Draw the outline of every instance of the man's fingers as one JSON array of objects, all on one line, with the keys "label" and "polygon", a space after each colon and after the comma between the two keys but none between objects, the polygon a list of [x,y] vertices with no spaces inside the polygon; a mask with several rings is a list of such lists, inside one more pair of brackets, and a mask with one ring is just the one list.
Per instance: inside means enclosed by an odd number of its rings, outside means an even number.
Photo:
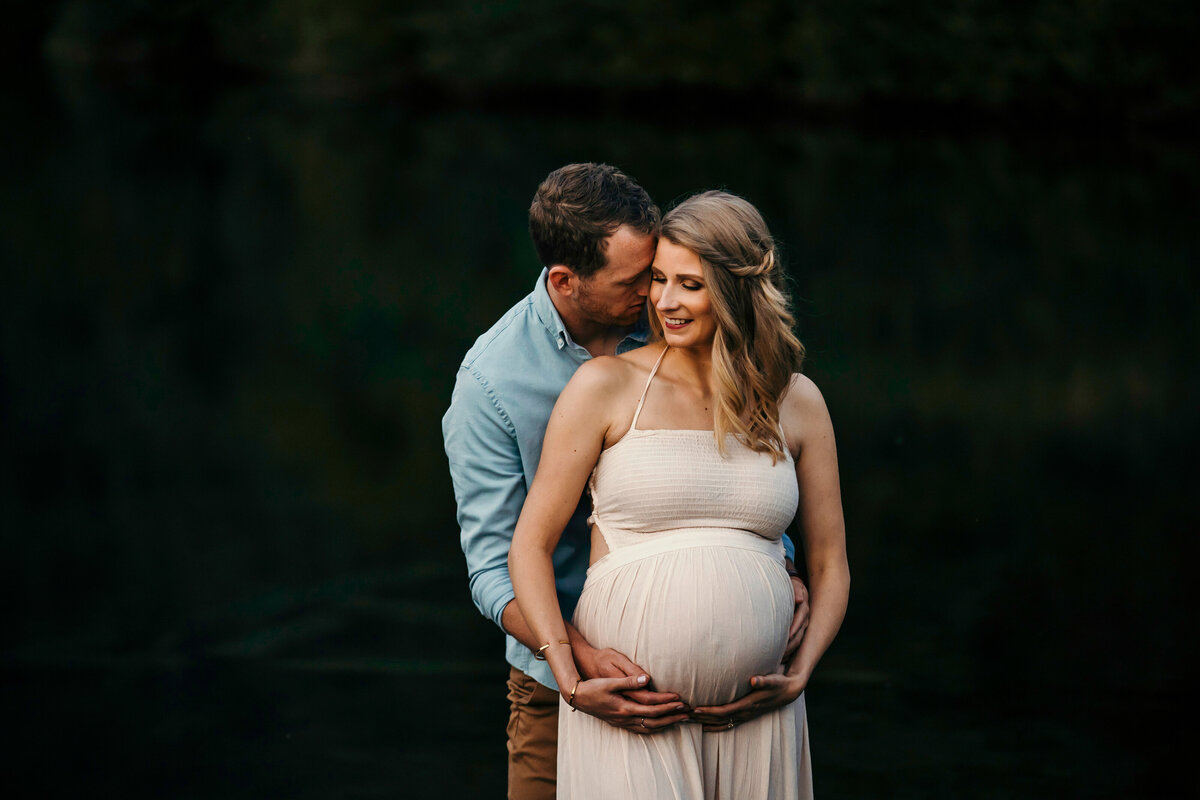
[{"label": "man's fingers", "polygon": [[600,674],[596,677],[616,678],[643,675],[647,672],[630,660],[627,656],[614,649],[608,648],[597,653],[596,660],[597,668]]},{"label": "man's fingers", "polygon": [[799,646],[802,641],[802,636],[793,639],[789,639],[784,652],[783,659],[786,662],[790,661],[798,650]]},{"label": "man's fingers", "polygon": [[802,636],[795,632],[789,634],[785,647],[783,658],[784,663],[789,662],[802,641]]},{"label": "man's fingers", "polygon": [[610,658],[599,658],[595,661],[597,674],[593,677],[606,678],[619,678],[635,676],[641,672],[637,670],[629,670],[623,667],[621,663],[617,662]]},{"label": "man's fingers", "polygon": [[795,603],[793,617],[790,624],[784,657],[785,661],[790,660],[799,646],[808,625],[811,610],[809,605],[808,590],[802,581],[793,576],[792,581]]},{"label": "man's fingers", "polygon": [[613,669],[618,670],[625,676],[636,676],[646,673],[622,653],[611,649],[606,652],[606,661]]},{"label": "man's fingers", "polygon": [[803,640],[804,635],[807,629],[807,620],[793,633],[790,633],[785,649],[783,660],[784,664],[790,661],[798,650]]},{"label": "man's fingers", "polygon": [[807,587],[801,579],[795,576],[791,576],[791,580],[794,594],[795,601],[797,605],[807,605],[809,600],[809,595]]}]

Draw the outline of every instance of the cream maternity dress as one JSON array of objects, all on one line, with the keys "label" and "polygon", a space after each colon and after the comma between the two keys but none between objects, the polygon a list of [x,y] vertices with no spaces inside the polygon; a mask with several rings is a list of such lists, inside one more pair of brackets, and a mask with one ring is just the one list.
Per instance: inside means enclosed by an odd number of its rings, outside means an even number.
[{"label": "cream maternity dress", "polygon": [[[799,495],[791,455],[773,464],[769,455],[752,452],[731,434],[726,440],[726,456],[719,454],[712,430],[637,429],[638,417],[662,356],[651,371],[626,437],[602,453],[589,482],[594,511],[593,518],[611,551],[590,567],[573,622],[593,646],[614,648],[648,671],[657,690],[676,692],[692,706],[725,704],[749,692],[749,677],[779,669],[795,599],[783,562],[782,533],[795,514]],[[785,800],[812,797],[804,697],[794,703],[729,730],[706,734],[698,723],[684,723],[651,735],[633,734],[561,704],[558,757],[558,797],[574,800],[660,799],[699,800]]]}]

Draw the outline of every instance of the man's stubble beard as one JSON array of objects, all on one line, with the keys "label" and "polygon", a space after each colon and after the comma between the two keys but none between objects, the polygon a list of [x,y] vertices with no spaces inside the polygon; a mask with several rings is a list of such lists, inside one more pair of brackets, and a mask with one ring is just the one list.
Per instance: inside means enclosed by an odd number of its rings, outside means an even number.
[{"label": "man's stubble beard", "polygon": [[601,304],[596,301],[592,292],[586,288],[586,284],[581,281],[580,290],[577,294],[577,306],[589,320],[597,324],[613,327],[627,327],[635,323],[640,315],[642,306],[626,315],[621,317],[615,317]]}]

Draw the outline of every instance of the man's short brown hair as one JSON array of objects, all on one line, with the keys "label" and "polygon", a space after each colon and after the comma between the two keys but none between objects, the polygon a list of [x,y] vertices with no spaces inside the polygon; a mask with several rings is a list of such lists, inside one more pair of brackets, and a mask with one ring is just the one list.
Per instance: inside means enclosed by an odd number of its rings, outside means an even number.
[{"label": "man's short brown hair", "polygon": [[565,166],[554,171],[539,186],[529,211],[529,230],[539,257],[544,266],[565,265],[582,278],[590,277],[606,264],[606,238],[624,224],[644,234],[656,235],[660,221],[660,211],[643,188],[617,168],[607,164],[579,163]]}]

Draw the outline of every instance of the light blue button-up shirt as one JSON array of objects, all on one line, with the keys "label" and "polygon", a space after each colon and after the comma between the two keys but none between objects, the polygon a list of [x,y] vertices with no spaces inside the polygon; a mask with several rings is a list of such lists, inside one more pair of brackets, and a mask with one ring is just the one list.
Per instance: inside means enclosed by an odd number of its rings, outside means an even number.
[{"label": "light blue button-up shirt", "polygon": [[[540,459],[545,429],[558,396],[578,367],[591,358],[590,352],[572,340],[546,290],[548,270],[543,270],[532,292],[515,305],[471,347],[459,368],[450,407],[442,419],[444,441],[454,487],[462,545],[467,561],[472,599],[483,614],[500,626],[502,611],[515,598],[506,562],[515,526]],[[570,620],[582,589],[590,555],[590,531],[587,521],[590,503],[584,496],[568,524],[553,555],[558,600],[564,617]],[[558,689],[548,664],[534,659],[532,652],[509,634],[506,641],[507,662],[544,685]],[[642,324],[618,344],[618,354],[645,345],[648,331]],[[790,540],[784,539],[789,557],[793,553]]]}]

